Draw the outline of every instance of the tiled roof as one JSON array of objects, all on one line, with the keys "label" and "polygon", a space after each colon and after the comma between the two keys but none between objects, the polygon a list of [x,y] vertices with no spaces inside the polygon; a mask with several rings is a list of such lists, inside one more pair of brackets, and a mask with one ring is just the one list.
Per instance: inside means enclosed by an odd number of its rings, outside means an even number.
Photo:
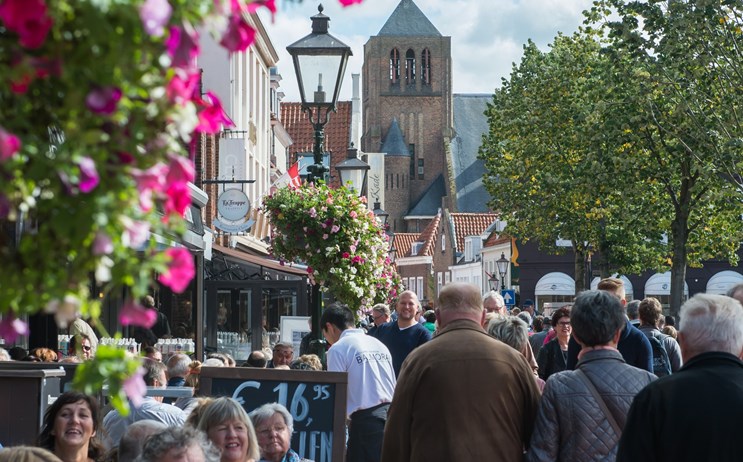
[{"label": "tiled roof", "polygon": [[399,4],[380,31],[378,36],[442,36],[436,28],[419,8],[412,0],[401,0]]},{"label": "tiled roof", "polygon": [[458,212],[489,212],[487,203],[491,198],[483,184],[483,177],[485,173],[484,161],[477,158],[482,139],[482,135],[488,131],[488,120],[484,113],[487,108],[487,103],[492,100],[492,95],[464,94],[454,94],[453,99],[453,123],[456,134],[451,143],[451,155],[454,179],[456,186],[456,203]]},{"label": "tiled roof", "polygon": [[437,213],[433,219],[423,231],[418,239],[424,243],[418,254],[420,256],[432,256],[436,245],[438,234],[438,228],[441,218],[441,214]]},{"label": "tiled roof", "polygon": [[395,233],[394,236],[393,244],[399,257],[406,257],[410,256],[410,252],[412,248],[412,244],[418,240],[419,233]]},{"label": "tiled roof", "polygon": [[508,242],[509,242],[513,239],[509,236],[504,234],[497,234],[496,232],[492,232],[484,242],[483,247],[490,247]]},{"label": "tiled roof", "polygon": [[[330,114],[329,122],[325,125],[325,151],[331,154],[330,165],[331,184],[337,185],[339,181],[337,173],[333,167],[347,158],[347,151],[350,145],[352,104],[350,101],[339,101],[337,105],[337,112]],[[300,102],[281,102],[281,119],[285,129],[293,140],[293,144],[289,146],[290,162],[296,162],[296,153],[312,153],[314,143],[314,129],[308,118],[307,113],[302,110]]]},{"label": "tiled roof", "polygon": [[498,215],[491,213],[449,213],[450,222],[453,227],[452,231],[456,244],[456,248],[459,252],[464,250],[465,237],[470,236],[479,236],[497,219]]}]

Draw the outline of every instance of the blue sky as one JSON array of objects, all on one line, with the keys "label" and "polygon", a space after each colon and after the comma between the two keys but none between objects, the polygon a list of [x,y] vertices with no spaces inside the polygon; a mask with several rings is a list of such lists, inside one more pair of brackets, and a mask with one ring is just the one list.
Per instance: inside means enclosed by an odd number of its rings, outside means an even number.
[{"label": "blue sky", "polygon": [[[453,72],[454,93],[491,93],[512,70],[512,63],[520,61],[523,45],[531,38],[544,50],[559,31],[570,35],[583,22],[582,11],[591,6],[592,0],[413,0],[441,33],[452,38]],[[347,75],[341,91],[341,100],[348,100],[351,96],[350,73],[360,73],[363,60],[363,46],[370,37],[377,34],[400,0],[364,0],[362,4],[343,8],[337,0],[293,0],[278,0],[279,11],[272,23],[270,15],[260,14],[280,57],[279,70],[283,78],[282,89],[286,94],[285,101],[299,101],[295,73],[286,46],[310,33],[310,17],[317,13],[317,5],[322,2],[325,14],[330,17],[330,33],[351,47],[354,54],[347,67]]]}]

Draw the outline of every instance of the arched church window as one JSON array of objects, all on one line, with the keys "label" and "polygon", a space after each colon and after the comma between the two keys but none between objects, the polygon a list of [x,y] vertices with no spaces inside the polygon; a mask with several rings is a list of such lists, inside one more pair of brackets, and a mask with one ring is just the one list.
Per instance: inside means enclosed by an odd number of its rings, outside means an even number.
[{"label": "arched church window", "polygon": [[392,84],[398,83],[400,78],[400,56],[398,48],[393,48],[390,53],[390,80]]},{"label": "arched church window", "polygon": [[425,48],[422,52],[421,59],[421,78],[422,84],[426,85],[430,85],[431,81],[431,54],[429,49]]},{"label": "arched church window", "polygon": [[408,49],[406,53],[406,78],[407,84],[412,84],[415,82],[416,72],[415,54],[412,49]]}]

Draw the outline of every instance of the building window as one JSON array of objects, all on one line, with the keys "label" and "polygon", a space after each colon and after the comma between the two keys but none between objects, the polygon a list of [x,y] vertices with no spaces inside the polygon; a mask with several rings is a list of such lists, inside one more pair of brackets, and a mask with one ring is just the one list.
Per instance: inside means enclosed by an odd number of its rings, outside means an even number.
[{"label": "building window", "polygon": [[438,272],[437,275],[437,295],[439,294],[443,286],[443,276],[441,272]]},{"label": "building window", "polygon": [[417,277],[416,286],[416,293],[417,295],[419,300],[423,300],[424,296],[423,291],[423,278],[421,277]]},{"label": "building window", "polygon": [[450,283],[450,273],[448,271],[444,273],[445,279],[445,285]]},{"label": "building window", "polygon": [[414,180],[415,178],[415,144],[409,144],[409,152],[411,156],[410,171],[410,179]]},{"label": "building window", "polygon": [[417,167],[418,179],[423,181],[424,177],[424,159],[420,158],[417,161]]},{"label": "building window", "polygon": [[441,247],[441,252],[444,253],[445,253],[446,249],[446,234],[442,234]]},{"label": "building window", "polygon": [[406,72],[406,83],[409,85],[415,83],[416,65],[415,60],[415,54],[412,49],[408,49],[406,53],[406,64],[405,68]]},{"label": "building window", "polygon": [[390,53],[390,81],[393,85],[399,83],[400,75],[400,57],[398,48],[393,48]]},{"label": "building window", "polygon": [[430,50],[426,48],[423,51],[421,57],[421,80],[422,84],[426,85],[430,85],[431,81],[431,55]]}]

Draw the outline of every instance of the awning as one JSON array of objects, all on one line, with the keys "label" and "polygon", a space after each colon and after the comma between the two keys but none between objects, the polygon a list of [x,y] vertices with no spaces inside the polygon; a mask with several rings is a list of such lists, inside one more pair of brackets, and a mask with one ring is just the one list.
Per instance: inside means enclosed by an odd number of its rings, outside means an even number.
[{"label": "awning", "polygon": [[217,244],[213,244],[212,249],[215,252],[219,252],[226,256],[239,260],[251,265],[258,266],[259,268],[288,274],[294,276],[307,277],[307,272],[305,268],[286,265],[281,265],[278,261],[262,256],[256,255],[226,247]]},{"label": "awning", "polygon": [[570,296],[575,295],[575,282],[573,278],[566,274],[561,272],[551,272],[540,278],[535,287],[535,295],[566,295]]},{"label": "awning", "polygon": [[[671,285],[671,272],[670,271],[663,273],[656,273],[647,280],[645,286],[645,296],[670,295]],[[684,284],[684,295],[688,297],[689,292],[688,285],[685,281]]]},{"label": "awning", "polygon": [[727,271],[721,271],[712,276],[708,281],[706,287],[706,293],[710,294],[725,295],[729,289],[739,283],[743,283],[743,275],[735,271],[725,270]]}]

